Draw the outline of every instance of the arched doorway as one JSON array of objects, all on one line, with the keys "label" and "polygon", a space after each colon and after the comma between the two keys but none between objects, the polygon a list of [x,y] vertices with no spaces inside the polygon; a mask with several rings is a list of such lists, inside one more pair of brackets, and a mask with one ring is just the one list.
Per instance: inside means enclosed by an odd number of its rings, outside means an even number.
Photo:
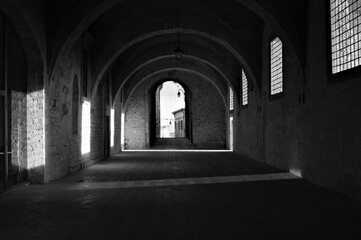
[{"label": "arched doorway", "polygon": [[[154,86],[151,91],[151,103],[152,101],[150,112],[150,146],[152,147],[161,141],[163,145],[168,145],[174,148],[178,148],[191,147],[192,133],[190,103],[191,94],[185,85],[176,80],[164,80]],[[168,146],[164,146],[165,149]]]}]

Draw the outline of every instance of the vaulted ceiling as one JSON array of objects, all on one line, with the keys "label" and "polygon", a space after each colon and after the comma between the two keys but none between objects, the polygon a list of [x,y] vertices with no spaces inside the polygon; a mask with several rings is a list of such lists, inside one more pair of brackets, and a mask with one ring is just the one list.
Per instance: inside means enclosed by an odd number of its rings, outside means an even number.
[{"label": "vaulted ceiling", "polygon": [[[109,71],[112,75],[113,97],[121,87],[133,87],[138,82],[154,72],[164,69],[187,69],[209,76],[223,92],[229,85],[238,90],[241,69],[244,69],[249,79],[255,85],[256,91],[260,86],[262,71],[263,45],[265,30],[271,31],[285,42],[297,57],[301,66],[305,58],[303,49],[305,45],[306,30],[307,1],[303,0],[286,1],[281,0],[148,0],[50,0],[46,2],[47,42],[48,67],[51,72],[57,61],[69,51],[84,33],[88,33],[95,40],[90,48],[92,85],[94,92],[100,82]],[[177,44],[177,34],[184,54],[182,60],[177,60],[172,56]],[[126,83],[132,80],[136,83]]]}]

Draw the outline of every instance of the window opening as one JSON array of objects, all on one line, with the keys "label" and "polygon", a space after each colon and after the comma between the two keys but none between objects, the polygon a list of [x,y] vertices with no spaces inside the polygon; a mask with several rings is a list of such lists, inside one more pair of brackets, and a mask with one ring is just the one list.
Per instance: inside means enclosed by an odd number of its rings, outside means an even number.
[{"label": "window opening", "polygon": [[275,39],[271,41],[270,47],[271,53],[271,95],[275,95],[280,93],[283,92],[283,53],[282,44],[281,40],[277,37]]},{"label": "window opening", "polygon": [[245,74],[244,70],[242,70],[242,105],[244,106],[248,104],[248,80]]},{"label": "window opening", "polygon": [[230,105],[229,110],[232,111],[234,110],[234,96],[233,91],[231,87],[229,87],[229,95]]},{"label": "window opening", "polygon": [[331,35],[332,69],[333,74],[347,70],[361,65],[361,1],[351,0],[330,0]]},{"label": "window opening", "polygon": [[81,154],[85,154],[90,152],[91,151],[90,147],[91,127],[91,103],[88,101],[84,101],[82,105],[82,126],[81,145]]}]

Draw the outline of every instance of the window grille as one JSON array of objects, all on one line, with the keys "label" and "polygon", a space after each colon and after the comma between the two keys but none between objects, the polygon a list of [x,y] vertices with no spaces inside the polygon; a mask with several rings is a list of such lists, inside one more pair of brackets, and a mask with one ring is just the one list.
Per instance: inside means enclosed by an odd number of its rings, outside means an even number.
[{"label": "window grille", "polygon": [[357,0],[330,0],[331,35],[332,71],[333,74],[347,70],[361,65],[361,1]]},{"label": "window grille", "polygon": [[233,91],[231,87],[229,88],[230,96],[230,106],[229,110],[232,111],[234,110],[234,99],[233,94],[234,96]]},{"label": "window grille", "polygon": [[274,95],[283,92],[283,58],[282,60],[283,54],[282,43],[280,39],[278,37],[273,40],[272,40],[270,46],[271,44],[271,95]]},{"label": "window grille", "polygon": [[244,106],[248,104],[248,81],[244,71],[242,69],[242,105]]}]

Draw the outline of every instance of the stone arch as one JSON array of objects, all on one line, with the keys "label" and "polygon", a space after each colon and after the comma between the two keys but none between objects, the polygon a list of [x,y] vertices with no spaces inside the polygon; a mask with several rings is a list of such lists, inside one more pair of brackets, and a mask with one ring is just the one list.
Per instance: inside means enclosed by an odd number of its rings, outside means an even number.
[{"label": "stone arch", "polygon": [[42,29],[39,24],[36,23],[35,17],[28,13],[27,12],[26,8],[20,5],[15,1],[2,1],[0,4],[0,11],[5,15],[8,20],[12,25],[16,31],[20,39],[26,55],[28,66],[27,75],[28,73],[28,78],[37,77],[45,78],[46,74],[46,62],[45,49],[39,46],[45,46],[45,43],[41,33]]},{"label": "stone arch", "polygon": [[[292,49],[295,53],[301,67],[303,58],[300,55],[300,43],[295,32],[293,24],[288,19],[279,5],[275,4],[266,4],[260,0],[255,1],[245,0],[237,0],[237,2],[243,5],[252,11],[275,29],[284,41],[289,41]],[[102,15],[115,6],[125,1],[126,0],[105,0],[91,11],[86,14],[78,24],[75,24],[64,33],[65,36],[61,39],[62,42],[58,44],[60,46],[54,51],[53,58],[54,60],[52,66],[54,66],[60,57],[68,52],[86,29]]]},{"label": "stone arch", "polygon": [[150,100],[149,113],[150,138],[150,142],[151,146],[152,144],[157,137],[157,111],[156,113],[157,107],[156,96],[157,90],[160,86],[166,82],[172,81],[178,83],[183,89],[185,93],[185,98],[186,120],[186,138],[191,138],[192,135],[189,120],[190,122],[189,114],[189,110],[191,107],[192,92],[190,88],[188,87],[186,83],[179,79],[170,77],[171,78],[162,78],[150,83],[152,85],[148,86],[147,85],[149,100]]},{"label": "stone arch", "polygon": [[177,33],[197,35],[203,37],[216,43],[222,46],[230,52],[231,52],[233,56],[237,59],[242,67],[249,73],[250,79],[256,87],[256,91],[259,92],[258,86],[254,72],[240,53],[237,52],[229,43],[224,40],[212,35],[205,32],[201,32],[197,30],[192,29],[188,29],[172,28],[174,29],[161,30],[148,33],[144,35],[138,37],[132,40],[126,44],[110,57],[102,67],[100,71],[95,73],[95,83],[92,90],[92,95],[96,93],[99,83],[104,75],[115,60],[119,55],[127,49],[135,44],[152,37],[167,34],[173,34]]},{"label": "stone arch", "polygon": [[[144,81],[149,79],[155,76],[159,75],[163,73],[171,73],[174,71],[186,72],[189,73],[194,74],[208,82],[212,84],[216,89],[220,95],[223,101],[224,105],[224,107],[227,107],[227,93],[225,89],[221,89],[213,80],[201,73],[193,70],[181,68],[173,67],[171,68],[167,68],[160,70],[156,71],[137,81],[135,85],[127,95],[123,96],[124,98],[124,109],[128,108],[127,107],[128,102],[129,98],[137,87]],[[182,80],[177,80],[180,81]],[[117,94],[116,97],[118,96]]]},{"label": "stone arch", "polygon": [[[32,182],[41,183],[46,182],[45,169],[46,159],[45,144],[45,137],[46,133],[45,128],[45,111],[44,107],[45,99],[46,68],[45,51],[45,43],[41,33],[43,27],[36,22],[34,14],[30,13],[27,8],[23,6],[17,1],[2,1],[0,4],[0,10],[4,17],[5,35],[7,38],[10,33],[5,31],[11,30],[11,36],[16,37],[13,42],[9,42],[5,45],[8,50],[11,45],[18,43],[18,48],[22,48],[24,61],[24,70],[19,70],[19,62],[15,63],[8,58],[9,62],[6,65],[8,71],[16,71],[24,73],[24,76],[19,77],[15,80],[21,82],[18,86],[25,84],[26,86],[22,100],[16,100],[23,103],[27,106],[22,107],[25,111],[21,113],[21,122],[15,126],[11,126],[11,131],[18,131],[20,127],[26,128],[24,138],[16,140],[17,144],[22,144],[21,150],[25,152],[19,157],[19,161],[23,162],[28,180]],[[12,108],[13,101],[9,101],[8,106],[15,112],[21,108]],[[11,121],[15,120],[13,114],[11,114]],[[7,74],[8,78],[11,75]]]},{"label": "stone arch", "polygon": [[[152,59],[140,65],[128,74],[125,78],[119,85],[115,86],[115,91],[114,100],[119,94],[120,90],[127,82],[131,80],[135,73],[139,71],[146,66],[150,64],[154,63],[159,60],[173,58],[175,57],[172,55],[168,55],[166,56],[161,56],[157,58]],[[228,84],[232,85],[231,82],[225,73],[215,65],[212,63],[204,59],[199,58],[191,55],[185,55],[182,57],[187,58],[204,63],[208,65],[218,73],[226,83],[223,85],[227,86]],[[119,82],[121,81],[116,81]]]},{"label": "stone arch", "polygon": [[[154,89],[163,81],[176,79],[177,82],[184,83],[187,87],[190,83],[191,95],[192,106],[190,109],[190,119],[188,124],[191,135],[189,137],[195,148],[218,149],[224,149],[226,146],[226,106],[224,90],[219,89],[215,83],[206,76],[194,70],[174,68],[170,68],[154,72],[139,80],[135,81],[137,84],[125,98],[124,108],[125,120],[125,138],[128,146],[142,148],[150,145],[151,140],[150,135],[154,134],[151,129],[152,124],[149,120],[153,117],[148,114],[151,110],[150,101],[152,96],[148,93],[151,93],[150,88]],[[206,123],[207,126],[203,128],[202,120],[208,116],[213,116]],[[213,113],[214,108],[219,109]],[[203,135],[203,130],[207,132]],[[143,139],[147,139],[146,143]]]}]

